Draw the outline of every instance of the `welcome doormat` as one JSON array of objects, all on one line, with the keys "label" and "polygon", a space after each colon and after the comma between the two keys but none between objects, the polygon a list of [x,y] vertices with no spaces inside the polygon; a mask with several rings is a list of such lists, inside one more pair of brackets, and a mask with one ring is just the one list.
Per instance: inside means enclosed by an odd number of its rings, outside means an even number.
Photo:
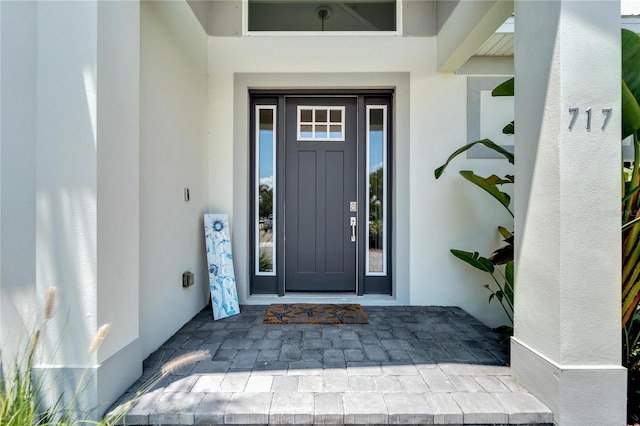
[{"label": "welcome doormat", "polygon": [[368,324],[369,320],[362,307],[358,304],[271,304],[267,310],[263,323],[268,324]]}]

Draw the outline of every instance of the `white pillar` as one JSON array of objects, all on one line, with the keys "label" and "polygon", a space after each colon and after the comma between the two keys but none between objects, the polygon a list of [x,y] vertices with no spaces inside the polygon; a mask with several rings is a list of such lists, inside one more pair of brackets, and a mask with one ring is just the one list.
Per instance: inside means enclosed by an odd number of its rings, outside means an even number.
[{"label": "white pillar", "polygon": [[[35,202],[36,96],[37,30],[36,26],[37,6],[35,2],[1,1],[0,6],[0,211],[0,340],[3,351],[2,356],[6,358],[9,354],[8,348],[15,348],[24,338],[23,320],[35,323],[31,306],[40,302],[35,291]],[[4,359],[6,368],[10,360]]]},{"label": "white pillar", "polygon": [[[100,415],[141,374],[142,356],[139,335],[139,182],[139,5],[138,1],[112,2],[82,1],[2,2],[1,51],[1,123],[12,123],[2,127],[0,198],[2,258],[0,334],[3,338],[3,355],[11,357],[19,340],[4,340],[11,333],[31,332],[42,319],[42,303],[49,285],[58,288],[55,315],[42,334],[42,356],[37,358],[36,370],[45,380],[43,388],[52,402],[62,390],[66,401],[75,393],[77,378],[84,376],[77,409]],[[111,322],[111,331],[98,351],[89,354],[89,346],[99,326]]]},{"label": "white pillar", "polygon": [[140,312],[140,248],[139,239],[140,207],[140,171],[139,150],[140,126],[140,0],[116,1],[98,0],[97,39],[97,90],[96,105],[97,165],[97,287],[96,300],[98,326],[107,323],[112,325],[108,338],[98,352],[97,403],[106,410],[105,401],[114,402],[142,373],[143,351],[139,332]]},{"label": "white pillar", "polygon": [[[512,343],[512,371],[519,380],[553,410],[556,423],[564,425],[602,424],[626,424],[626,372],[621,366],[621,259],[620,178],[621,174],[620,121],[620,7],[618,1],[587,1],[565,0],[543,1],[516,0],[515,68],[516,82],[516,175],[515,200],[516,262],[515,333]],[[611,119],[603,130],[604,109],[612,108]],[[579,108],[574,126],[570,129],[571,108]],[[591,115],[591,127],[587,128],[588,110]]]}]

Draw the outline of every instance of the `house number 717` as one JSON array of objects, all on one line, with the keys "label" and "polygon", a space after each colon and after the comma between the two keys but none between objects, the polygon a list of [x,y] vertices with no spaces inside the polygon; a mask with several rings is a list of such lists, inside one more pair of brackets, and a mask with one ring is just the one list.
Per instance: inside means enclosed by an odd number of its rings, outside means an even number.
[{"label": "house number 717", "polygon": [[[578,118],[580,109],[577,107],[569,108],[569,113],[572,115],[569,126],[569,130],[573,130],[574,127]],[[612,108],[602,108],[603,119],[601,129],[604,131],[608,125],[612,112]],[[586,130],[590,131],[592,122],[592,108],[588,108],[585,110],[586,116]]]}]

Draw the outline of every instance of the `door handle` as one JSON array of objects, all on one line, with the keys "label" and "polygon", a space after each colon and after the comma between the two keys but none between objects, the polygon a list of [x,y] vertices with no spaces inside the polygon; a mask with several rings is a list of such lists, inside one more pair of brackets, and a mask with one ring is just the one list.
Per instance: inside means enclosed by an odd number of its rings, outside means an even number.
[{"label": "door handle", "polygon": [[351,242],[356,242],[356,217],[354,216],[352,217],[350,217],[351,235]]}]

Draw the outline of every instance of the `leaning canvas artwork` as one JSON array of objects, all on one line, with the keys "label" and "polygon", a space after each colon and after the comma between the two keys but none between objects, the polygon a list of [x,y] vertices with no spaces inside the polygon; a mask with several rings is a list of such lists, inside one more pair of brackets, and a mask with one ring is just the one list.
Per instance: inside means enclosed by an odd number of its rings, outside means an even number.
[{"label": "leaning canvas artwork", "polygon": [[217,320],[240,313],[233,263],[228,216],[224,214],[204,214],[204,222],[208,268],[214,320]]}]

